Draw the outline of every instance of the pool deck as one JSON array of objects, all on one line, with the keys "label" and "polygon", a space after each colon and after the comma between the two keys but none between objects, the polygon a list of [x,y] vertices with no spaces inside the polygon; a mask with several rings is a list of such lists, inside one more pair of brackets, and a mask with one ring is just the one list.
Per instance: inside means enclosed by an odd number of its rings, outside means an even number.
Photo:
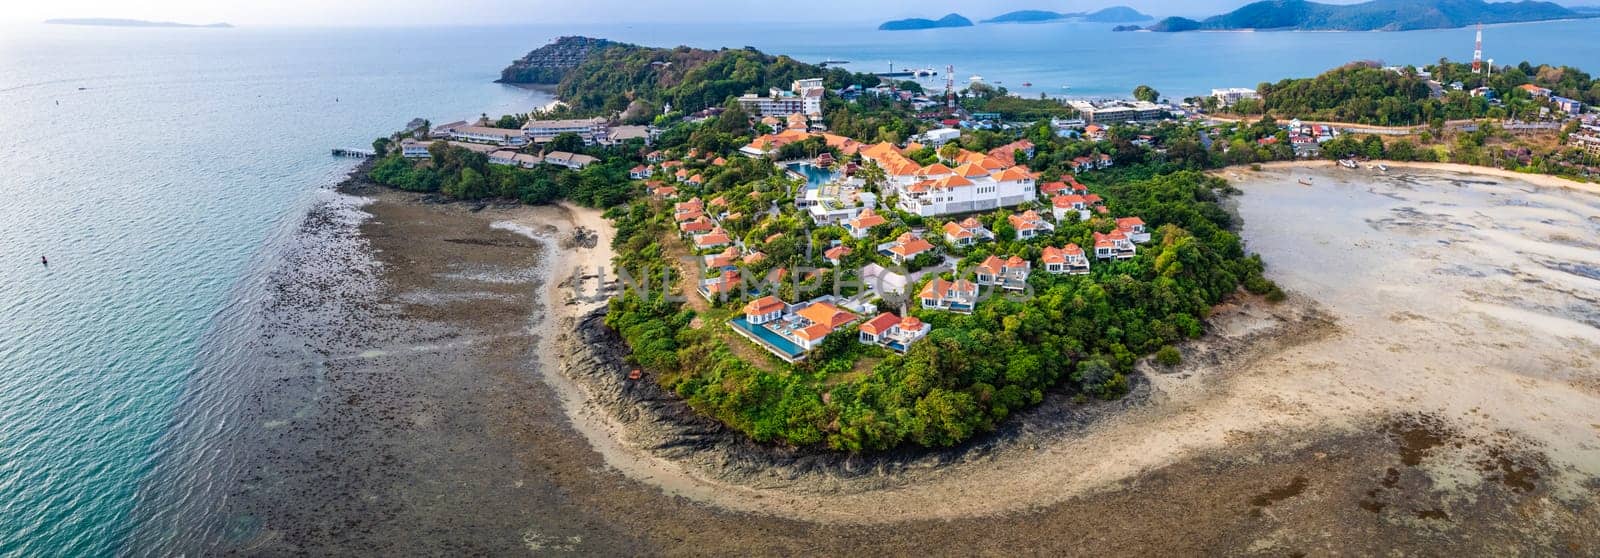
[{"label": "pool deck", "polygon": [[787,362],[794,363],[804,360],[806,353],[804,349],[767,328],[762,326],[749,324],[745,317],[740,316],[729,321],[729,326],[736,332],[766,349]]}]

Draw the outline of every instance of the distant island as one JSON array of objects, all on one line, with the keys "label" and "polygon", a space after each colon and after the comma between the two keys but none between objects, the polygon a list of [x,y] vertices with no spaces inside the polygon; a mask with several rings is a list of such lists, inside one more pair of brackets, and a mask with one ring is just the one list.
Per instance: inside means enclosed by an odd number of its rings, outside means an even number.
[{"label": "distant island", "polygon": [[914,30],[957,27],[969,27],[974,25],[972,21],[958,14],[951,13],[937,20],[931,20],[923,18],[913,18],[889,21],[879,25],[878,30],[894,31],[905,30]]},{"label": "distant island", "polygon": [[131,19],[109,18],[59,18],[44,20],[44,24],[118,27],[145,27],[168,28],[233,28],[231,24],[222,22],[207,24],[190,24],[173,22],[151,21]]},{"label": "distant island", "polygon": [[1127,6],[1113,6],[1083,16],[1083,21],[1102,23],[1127,23],[1153,20],[1154,17]]},{"label": "distant island", "polygon": [[1463,27],[1479,23],[1509,23],[1592,17],[1600,14],[1578,12],[1550,2],[1529,1],[1492,3],[1481,0],[1373,0],[1359,4],[1335,5],[1298,0],[1266,0],[1246,5],[1232,12],[1200,20],[1177,17],[1169,17],[1149,27],[1150,31],[1173,32],[1200,30],[1295,30],[1318,31],[1396,31]]},{"label": "distant island", "polygon": [[1112,32],[1120,32],[1139,31],[1143,29],[1141,26],[1135,25],[1118,25],[1112,28]]},{"label": "distant island", "polygon": [[1022,10],[1010,12],[988,19],[983,20],[982,23],[1038,23],[1071,19],[1077,19],[1087,22],[1112,23],[1122,23],[1153,20],[1153,17],[1126,6],[1116,6],[1107,8],[1094,12],[1071,12],[1067,13],[1044,10]]}]

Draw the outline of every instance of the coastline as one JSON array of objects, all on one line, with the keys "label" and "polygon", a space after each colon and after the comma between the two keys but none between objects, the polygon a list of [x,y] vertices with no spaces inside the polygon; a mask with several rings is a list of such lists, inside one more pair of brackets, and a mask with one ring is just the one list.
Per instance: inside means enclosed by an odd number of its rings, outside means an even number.
[{"label": "coastline", "polygon": [[[1234,448],[1240,439],[1257,439],[1274,431],[1318,432],[1317,437],[1349,435],[1403,411],[1375,404],[1370,411],[1329,415],[1278,415],[1272,428],[1246,424],[1238,414],[1216,407],[1251,374],[1239,371],[1298,347],[1345,335],[1339,320],[1299,294],[1286,305],[1272,306],[1256,301],[1224,305],[1207,325],[1208,335],[1184,347],[1190,362],[1176,371],[1159,371],[1143,363],[1139,388],[1124,401],[1084,410],[1054,397],[971,444],[948,450],[917,450],[875,455],[816,453],[758,444],[694,412],[650,382],[627,383],[621,341],[599,324],[603,312],[570,305],[551,355],[577,351],[560,365],[565,379],[573,384],[564,400],[569,416],[612,467],[667,492],[727,509],[846,524],[880,524],[934,517],[945,520],[1008,513],[1057,504],[1113,488],[1131,478],[1202,455]],[[1212,421],[1229,418],[1183,435],[1170,433],[1153,440],[1138,428],[1176,421],[1202,407]],[[1562,188],[1584,185],[1552,177],[1472,172],[1486,169],[1447,165],[1405,165],[1429,173],[1488,174]],[[1100,464],[1070,462],[1071,473],[1059,469],[1064,455],[1089,453],[1106,457]],[[1333,169],[1333,162],[1284,162],[1269,169]],[[978,497],[963,488],[975,485],[999,487]],[[1022,474],[1032,482],[1007,485],[1005,477]],[[1132,453],[1120,444],[1143,448]]]},{"label": "coastline", "polygon": [[[735,434],[706,420],[664,412],[684,405],[649,381],[627,382],[616,339],[597,323],[606,291],[590,267],[609,258],[609,227],[594,209],[463,203],[373,186],[356,177],[340,191],[363,197],[366,216],[349,234],[371,264],[327,266],[314,255],[293,259],[277,276],[291,294],[272,310],[273,334],[263,337],[269,381],[251,392],[226,448],[249,474],[218,487],[228,496],[205,518],[185,518],[176,528],[206,523],[204,544],[172,544],[175,550],[207,548],[247,553],[563,553],[642,554],[983,553],[1015,547],[1065,555],[1107,546],[1133,553],[1217,553],[1249,547],[1272,553],[1375,552],[1396,547],[1485,553],[1498,539],[1571,553],[1600,522],[1597,506],[1573,502],[1560,481],[1567,458],[1547,458],[1515,437],[1486,439],[1448,413],[1397,406],[1344,408],[1373,394],[1320,361],[1358,329],[1298,292],[1277,306],[1249,297],[1218,308],[1201,339],[1184,346],[1185,364],[1171,370],[1142,366],[1136,397],[1084,410],[1052,398],[956,458],[877,462],[850,456],[833,462],[802,454],[773,466],[774,447],[733,453]],[[328,289],[360,269],[371,269],[374,291]],[[1504,481],[1476,462],[1490,451],[1519,474]]]}]

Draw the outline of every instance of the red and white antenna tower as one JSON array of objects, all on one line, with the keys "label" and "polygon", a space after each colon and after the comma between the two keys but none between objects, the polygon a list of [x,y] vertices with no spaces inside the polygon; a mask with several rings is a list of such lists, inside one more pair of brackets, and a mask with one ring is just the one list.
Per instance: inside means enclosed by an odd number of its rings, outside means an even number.
[{"label": "red and white antenna tower", "polygon": [[953,65],[947,65],[946,73],[945,88],[948,109],[954,110],[956,104],[955,102]]},{"label": "red and white antenna tower", "polygon": [[1477,27],[1475,46],[1473,57],[1472,70],[1475,73],[1480,73],[1483,65],[1482,56],[1482,25],[1480,22]]}]

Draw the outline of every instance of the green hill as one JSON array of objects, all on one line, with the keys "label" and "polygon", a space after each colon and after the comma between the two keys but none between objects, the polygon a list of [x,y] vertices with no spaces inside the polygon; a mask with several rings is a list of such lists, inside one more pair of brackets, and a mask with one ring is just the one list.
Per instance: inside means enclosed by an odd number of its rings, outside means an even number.
[{"label": "green hill", "polygon": [[1235,11],[1197,21],[1184,18],[1167,18],[1149,28],[1154,31],[1227,30],[1250,29],[1279,30],[1396,31],[1463,27],[1479,23],[1509,23],[1585,17],[1594,17],[1549,2],[1531,1],[1490,3],[1482,0],[1374,0],[1358,4],[1342,5],[1324,4],[1302,0],[1265,0],[1243,6]]}]

